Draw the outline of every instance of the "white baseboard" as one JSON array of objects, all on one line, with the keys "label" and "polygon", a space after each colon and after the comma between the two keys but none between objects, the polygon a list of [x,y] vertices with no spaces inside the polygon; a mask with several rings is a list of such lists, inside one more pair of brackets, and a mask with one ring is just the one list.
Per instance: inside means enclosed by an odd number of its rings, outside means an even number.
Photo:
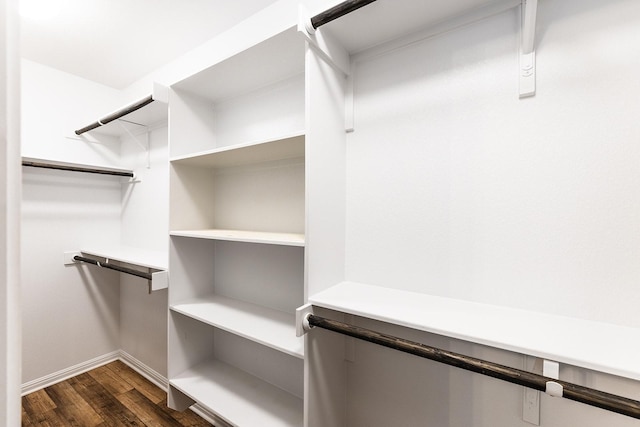
[{"label": "white baseboard", "polygon": [[83,373],[119,359],[121,351],[115,351],[76,365],[28,382],[23,384],[21,390],[22,396],[39,390],[68,379]]},{"label": "white baseboard", "polygon": [[[166,392],[168,388],[168,379],[139,360],[122,350],[118,350],[65,369],[32,381],[22,384],[22,396],[37,391],[114,361],[119,360],[126,364],[160,388]],[[230,425],[219,418],[213,413],[197,404],[189,408],[198,415],[215,426],[220,427],[231,427]]]},{"label": "white baseboard", "polygon": [[119,354],[119,359],[160,388],[166,391],[168,386],[168,379],[163,375],[162,375],[139,360],[122,350],[118,352]]}]

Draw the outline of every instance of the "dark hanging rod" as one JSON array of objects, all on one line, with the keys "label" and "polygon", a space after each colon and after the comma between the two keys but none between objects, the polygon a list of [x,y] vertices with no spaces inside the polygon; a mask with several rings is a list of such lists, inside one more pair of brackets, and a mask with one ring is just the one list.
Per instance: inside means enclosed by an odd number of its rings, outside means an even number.
[{"label": "dark hanging rod", "polygon": [[141,272],[136,270],[108,263],[109,262],[100,262],[96,260],[89,258],[83,257],[76,254],[73,258],[74,261],[78,261],[92,264],[97,266],[106,268],[120,272],[132,275],[143,278],[148,280],[152,280],[152,274],[150,273]]},{"label": "dark hanging rod", "polygon": [[559,394],[549,393],[555,395],[634,418],[640,419],[640,401],[634,400],[582,386],[554,379],[522,370],[444,350],[348,324],[310,314],[307,318],[309,325],[325,329],[393,349],[491,377],[537,390],[547,392],[550,387],[561,387]]},{"label": "dark hanging rod", "polygon": [[109,175],[133,178],[135,176],[133,172],[127,171],[121,171],[95,168],[72,165],[55,164],[36,161],[28,160],[22,160],[22,166],[50,169],[69,171],[89,173],[105,175]]},{"label": "dark hanging rod", "polygon": [[108,123],[118,119],[139,109],[149,104],[154,101],[151,94],[143,99],[138,101],[119,110],[93,123],[75,131],[75,135],[80,135],[86,132],[97,128]]},{"label": "dark hanging rod", "polygon": [[311,18],[311,24],[314,29],[316,29],[323,25],[371,3],[377,0],[347,0]]}]

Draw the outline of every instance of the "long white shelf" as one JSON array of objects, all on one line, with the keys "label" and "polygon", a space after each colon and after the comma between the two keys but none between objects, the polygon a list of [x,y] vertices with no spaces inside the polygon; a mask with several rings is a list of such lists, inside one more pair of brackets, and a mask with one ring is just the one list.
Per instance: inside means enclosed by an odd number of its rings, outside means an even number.
[{"label": "long white shelf", "polygon": [[305,243],[305,238],[304,234],[290,233],[283,233],[263,232],[239,230],[205,229],[203,230],[174,230],[170,232],[171,236],[187,237],[194,238],[216,240],[231,241],[253,243],[304,247]]},{"label": "long white shelf", "polygon": [[274,139],[248,142],[243,144],[232,145],[173,158],[171,162],[179,164],[202,167],[219,168],[251,164],[304,157],[305,153],[305,138],[303,132],[293,134]]},{"label": "long white shelf", "polygon": [[111,246],[89,246],[81,248],[81,252],[86,254],[118,261],[143,267],[159,270],[168,270],[168,253],[164,251],[147,250],[129,246],[117,245]]},{"label": "long white shelf", "polygon": [[[165,251],[156,251],[137,248],[128,246],[116,245],[110,246],[83,247],[80,251],[81,254],[94,256],[149,269],[156,270],[151,272],[151,279],[148,284],[150,293],[159,290],[168,288],[168,253]],[[69,265],[74,263],[73,256],[77,253],[71,252],[65,252],[65,264]]]},{"label": "long white shelf", "polygon": [[217,295],[210,295],[203,298],[191,299],[171,306],[171,310],[258,343],[299,358],[304,358],[304,346],[302,338],[296,337],[294,315],[265,307]]},{"label": "long white shelf", "polygon": [[296,427],[303,426],[303,400],[243,371],[216,360],[212,360],[195,367],[170,380],[170,385],[176,388],[224,420],[234,425],[243,426],[279,427],[287,426]]},{"label": "long white shelf", "polygon": [[555,361],[640,381],[640,329],[599,322],[447,298],[351,282],[344,282],[309,297],[309,302],[313,305],[467,341]]}]

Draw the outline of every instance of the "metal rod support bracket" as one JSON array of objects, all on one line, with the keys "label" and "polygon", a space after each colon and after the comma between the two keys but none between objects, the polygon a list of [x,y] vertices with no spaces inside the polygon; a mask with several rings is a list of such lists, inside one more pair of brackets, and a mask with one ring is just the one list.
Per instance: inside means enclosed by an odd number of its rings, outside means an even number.
[{"label": "metal rod support bracket", "polygon": [[536,89],[536,68],[535,45],[535,31],[538,0],[521,0],[521,39],[519,69],[519,94],[520,98],[529,97],[535,95]]},{"label": "metal rod support bracket", "polygon": [[349,54],[336,42],[327,35],[315,29],[311,23],[311,19],[308,12],[303,5],[299,5],[299,14],[297,30],[305,38],[308,43],[326,63],[346,76],[350,74],[350,63]]},{"label": "metal rod support bracket", "polygon": [[303,336],[313,328],[309,323],[309,318],[313,313],[313,306],[310,304],[306,304],[296,309],[296,336],[299,337]]}]

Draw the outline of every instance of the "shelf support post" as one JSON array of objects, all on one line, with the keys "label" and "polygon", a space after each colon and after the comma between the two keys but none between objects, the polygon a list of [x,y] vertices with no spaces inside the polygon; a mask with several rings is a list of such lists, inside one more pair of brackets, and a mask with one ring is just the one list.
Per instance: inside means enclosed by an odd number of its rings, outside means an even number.
[{"label": "shelf support post", "polygon": [[520,98],[529,97],[535,95],[536,87],[535,38],[535,31],[537,8],[537,0],[521,0],[521,39],[519,69],[519,94]]}]

